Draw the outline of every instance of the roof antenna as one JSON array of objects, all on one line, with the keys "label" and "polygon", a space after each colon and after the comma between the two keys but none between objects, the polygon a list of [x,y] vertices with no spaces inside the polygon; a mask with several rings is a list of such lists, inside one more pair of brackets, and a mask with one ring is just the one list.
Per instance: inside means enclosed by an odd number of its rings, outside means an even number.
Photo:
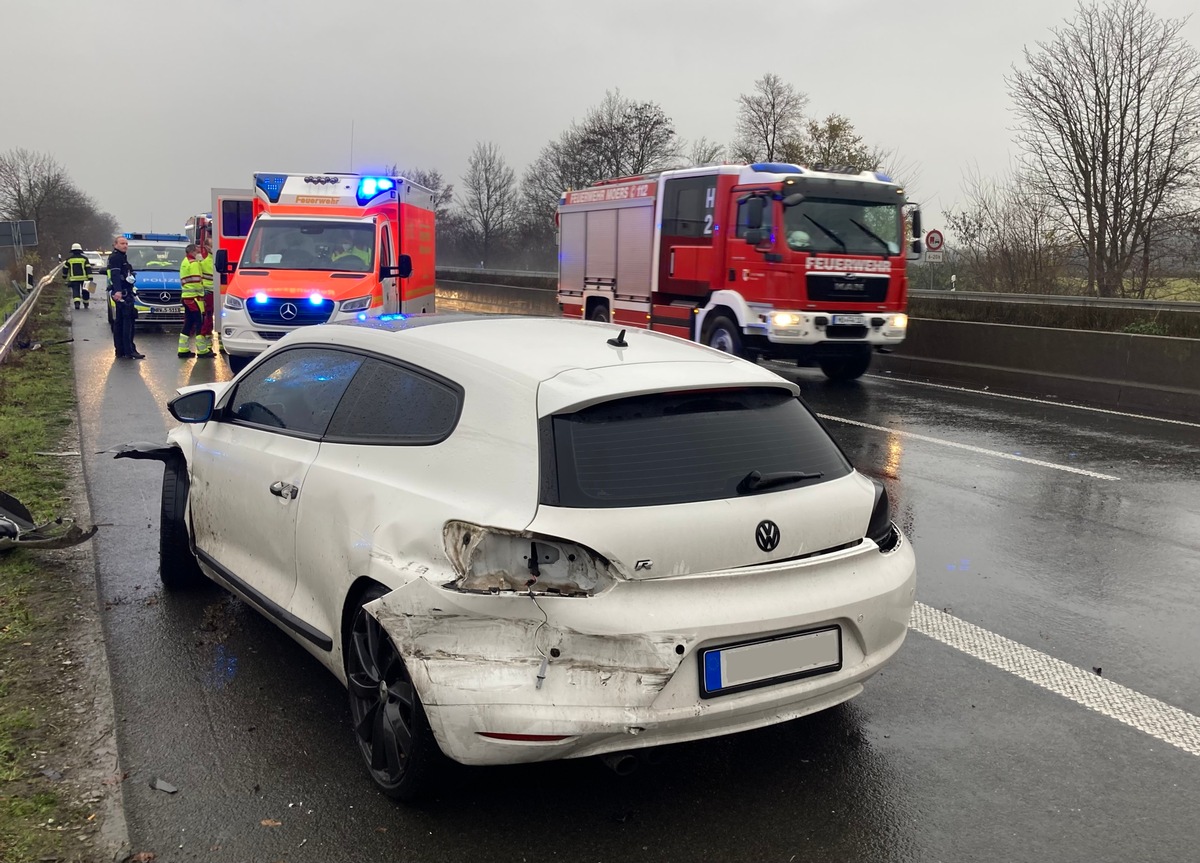
[{"label": "roof antenna", "polygon": [[607,344],[620,348],[628,347],[628,343],[625,341],[624,337],[626,330],[622,329],[616,337],[607,340]]}]

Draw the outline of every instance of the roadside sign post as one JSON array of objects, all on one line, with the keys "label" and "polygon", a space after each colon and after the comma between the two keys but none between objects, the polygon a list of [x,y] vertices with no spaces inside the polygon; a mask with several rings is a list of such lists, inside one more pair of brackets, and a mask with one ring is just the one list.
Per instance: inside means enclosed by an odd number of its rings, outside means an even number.
[{"label": "roadside sign post", "polygon": [[[940,230],[932,229],[926,233],[925,242],[926,251],[925,258],[926,264],[942,263],[944,258],[944,236]],[[930,290],[934,289],[933,269],[930,269]]]}]

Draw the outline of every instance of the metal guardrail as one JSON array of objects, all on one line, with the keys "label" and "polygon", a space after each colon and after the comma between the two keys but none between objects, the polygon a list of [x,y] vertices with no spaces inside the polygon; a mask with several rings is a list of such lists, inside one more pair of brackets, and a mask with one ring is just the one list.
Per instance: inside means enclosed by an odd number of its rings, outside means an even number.
[{"label": "metal guardrail", "polygon": [[[934,299],[958,302],[996,302],[1022,304],[1035,304],[1132,310],[1152,312],[1169,311],[1200,313],[1200,303],[1194,302],[1087,297],[1080,296],[1013,293],[991,293],[968,291],[930,290],[909,290],[910,297]],[[477,276],[556,278],[557,272],[488,269],[438,266],[436,271],[451,274],[473,274]]]},{"label": "metal guardrail", "polygon": [[29,314],[37,302],[43,287],[52,281],[56,273],[52,270],[49,274],[43,277],[25,297],[17,308],[0,326],[0,365],[5,361],[27,319]]}]

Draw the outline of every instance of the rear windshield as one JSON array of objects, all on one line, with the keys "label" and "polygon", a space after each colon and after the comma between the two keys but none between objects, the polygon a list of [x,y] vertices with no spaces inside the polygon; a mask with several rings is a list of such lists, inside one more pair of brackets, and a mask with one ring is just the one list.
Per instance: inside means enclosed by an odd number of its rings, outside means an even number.
[{"label": "rear windshield", "polygon": [[[808,408],[790,393],[777,387],[661,394],[616,400],[550,419],[550,434],[543,436],[543,504],[584,508],[649,506],[734,498],[749,494],[773,493],[835,479],[851,473],[851,465]],[[748,481],[755,471],[760,477]]]}]

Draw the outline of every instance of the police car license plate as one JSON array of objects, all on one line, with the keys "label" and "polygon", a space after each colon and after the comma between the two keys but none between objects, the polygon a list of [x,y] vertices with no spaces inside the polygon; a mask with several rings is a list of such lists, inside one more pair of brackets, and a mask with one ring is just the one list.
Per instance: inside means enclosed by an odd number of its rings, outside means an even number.
[{"label": "police car license plate", "polygon": [[157,306],[151,308],[151,313],[157,315],[176,315],[183,314],[183,305],[176,305],[174,306]]},{"label": "police car license plate", "polygon": [[864,315],[850,314],[836,314],[832,316],[832,323],[835,325],[857,325],[861,326],[866,324],[866,319]]},{"label": "police car license plate", "polygon": [[842,666],[841,629],[837,625],[765,640],[704,650],[701,654],[701,696],[705,698],[839,670]]}]

